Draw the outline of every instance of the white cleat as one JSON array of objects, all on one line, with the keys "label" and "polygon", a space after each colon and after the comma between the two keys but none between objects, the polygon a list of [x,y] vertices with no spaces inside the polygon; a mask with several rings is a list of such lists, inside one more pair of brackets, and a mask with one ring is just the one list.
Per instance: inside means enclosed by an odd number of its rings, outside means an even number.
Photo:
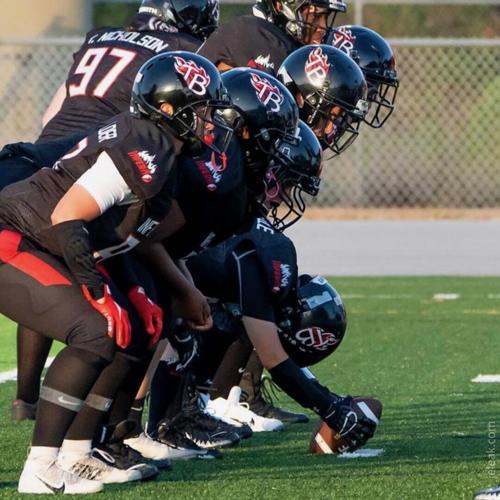
[{"label": "white cleat", "polygon": [[238,426],[246,424],[251,428],[253,432],[264,432],[277,431],[283,429],[283,423],[278,419],[262,417],[251,411],[246,403],[240,403],[241,389],[239,386],[233,386],[229,394],[227,400],[223,398],[218,398],[207,403],[206,412],[227,423]]},{"label": "white cleat", "polygon": [[60,467],[66,471],[76,475],[81,478],[93,481],[99,481],[105,484],[118,483],[123,483],[142,480],[140,471],[135,469],[129,470],[123,470],[109,465],[88,454],[80,457],[76,457],[72,454],[65,454],[61,452],[58,457],[57,462]]},{"label": "white cleat", "polygon": [[54,458],[40,458],[36,459],[31,459],[26,461],[18,483],[18,493],[41,494],[90,494],[99,492],[103,490],[103,483],[99,481],[85,479],[64,470],[59,466]]},{"label": "white cleat", "polygon": [[143,432],[138,436],[124,440],[124,443],[138,452],[145,458],[153,460],[184,460],[198,457],[199,453],[195,450],[179,447],[170,446],[151,438]]},{"label": "white cleat", "polygon": [[489,488],[486,489],[475,493],[474,500],[491,500],[500,499],[500,484],[496,486]]}]

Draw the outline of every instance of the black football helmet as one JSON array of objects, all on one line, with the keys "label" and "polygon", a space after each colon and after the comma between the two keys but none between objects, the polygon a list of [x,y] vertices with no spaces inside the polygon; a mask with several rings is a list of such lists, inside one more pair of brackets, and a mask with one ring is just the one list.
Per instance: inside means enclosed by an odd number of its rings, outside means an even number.
[{"label": "black football helmet", "polygon": [[[202,56],[184,51],[174,51],[155,56],[146,62],[139,71],[133,84],[131,104],[132,111],[147,116],[161,127],[167,125],[169,130],[186,144],[196,149],[200,144],[204,144],[220,155],[226,151],[231,139],[233,130],[219,118],[220,110],[230,108],[231,104],[218,71],[212,63]],[[173,108],[173,114],[167,114],[160,109],[163,103],[169,103]]]},{"label": "black football helmet", "polygon": [[339,346],[345,334],[347,326],[347,314],[341,298],[337,291],[321,276],[300,275],[297,290],[297,307],[289,307],[279,325],[279,336],[284,349],[290,357],[301,367],[311,366],[323,360],[335,351]]},{"label": "black football helmet", "polygon": [[155,16],[159,18],[169,25],[175,27],[179,31],[191,34],[199,38],[206,39],[219,25],[219,0],[143,0],[139,9],[139,13],[147,13]]},{"label": "black football helmet", "polygon": [[[331,32],[337,13],[345,13],[347,9],[346,3],[342,0],[257,0],[256,5],[257,10],[263,13],[264,16],[271,21],[278,27],[284,30],[301,44],[319,43],[324,43],[328,38]],[[309,14],[305,11],[307,7],[314,7],[314,13]]]},{"label": "black football helmet", "polygon": [[291,142],[295,141],[295,133],[299,118],[297,106],[293,97],[283,85],[275,78],[261,71],[249,68],[236,68],[223,73],[221,78],[226,88],[232,103],[232,109],[220,113],[231,127],[239,130],[239,135],[249,171],[249,179],[251,184],[260,184],[264,168],[266,168],[271,155],[274,151],[275,144],[278,139],[285,139]]},{"label": "black football helmet", "polygon": [[347,149],[357,137],[359,126],[368,109],[366,81],[358,65],[342,51],[327,45],[312,45],[297,49],[284,60],[278,72],[278,77],[290,91],[300,105],[300,117],[311,127],[318,137],[324,149],[330,149],[334,157]]},{"label": "black football helmet", "polygon": [[380,128],[387,120],[394,110],[397,91],[399,83],[395,66],[395,59],[393,51],[389,43],[376,32],[363,26],[347,25],[334,29],[332,35],[332,45],[343,51],[357,62],[364,74],[368,87],[368,100],[370,104],[368,113],[363,120],[373,128]]},{"label": "black football helmet", "polygon": [[313,132],[304,122],[300,121],[296,132],[295,141],[291,143],[284,140],[278,141],[275,152],[263,180],[265,188],[263,202],[265,209],[269,210],[268,216],[272,225],[279,230],[284,230],[300,219],[304,212],[306,207],[304,199],[304,193],[314,197],[319,193],[322,156],[322,150],[321,145]]}]

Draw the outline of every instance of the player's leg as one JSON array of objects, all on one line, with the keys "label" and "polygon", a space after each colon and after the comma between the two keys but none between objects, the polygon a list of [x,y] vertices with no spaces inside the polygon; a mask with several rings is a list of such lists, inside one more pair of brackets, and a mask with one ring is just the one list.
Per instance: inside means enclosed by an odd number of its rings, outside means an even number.
[{"label": "player's leg", "polygon": [[12,418],[17,421],[28,419],[34,420],[36,412],[36,405],[39,398],[41,375],[47,359],[53,340],[47,337],[21,325],[18,325],[17,334],[17,389],[16,398],[12,403]]},{"label": "player's leg", "polygon": [[29,328],[43,331],[52,338],[65,342],[68,346],[59,353],[47,373],[41,391],[32,441],[32,447],[19,484],[20,491],[30,492],[51,492],[51,484],[55,489],[65,486],[70,491],[95,491],[103,488],[100,482],[80,480],[62,470],[55,462],[66,432],[103,367],[111,360],[114,354],[114,343],[107,335],[107,322],[85,299],[66,267],[57,259],[43,252],[36,251],[26,245],[19,234],[8,231],[1,231],[0,239],[0,312],[12,320],[25,325]]},{"label": "player's leg", "polygon": [[263,417],[277,419],[285,423],[307,423],[309,419],[306,414],[288,411],[274,405],[272,392],[274,387],[269,377],[263,377],[264,368],[260,360],[255,351],[251,354],[241,379],[240,386],[242,390],[242,401],[248,404],[250,409],[257,414]]},{"label": "player's leg", "polygon": [[[111,363],[103,369],[89,393],[80,411],[73,421],[67,433],[61,449],[61,461],[67,461],[68,465],[88,463],[86,455],[79,456],[73,450],[73,443],[85,441],[90,444],[98,436],[93,456],[111,468],[110,473],[103,477],[103,482],[124,482],[150,479],[158,474],[156,467],[146,464],[142,457],[128,450],[123,441],[127,436],[120,436],[112,430],[122,421],[126,419],[135,395],[144,375],[145,368],[150,357],[147,348],[150,337],[146,334],[142,322],[128,299],[112,282],[108,281],[114,298],[128,313],[132,331],[132,343],[126,350],[118,349]],[[118,421],[110,420],[117,412],[117,408],[123,408],[122,415],[117,415]],[[107,432],[100,432],[99,427],[108,419]],[[123,396],[124,386],[129,391]],[[149,297],[154,296],[148,292]]]}]

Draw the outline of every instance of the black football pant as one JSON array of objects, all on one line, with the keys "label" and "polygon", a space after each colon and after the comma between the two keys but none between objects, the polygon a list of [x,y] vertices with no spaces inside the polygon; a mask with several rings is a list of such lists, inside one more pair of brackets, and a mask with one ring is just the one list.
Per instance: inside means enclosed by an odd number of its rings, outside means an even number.
[{"label": "black football pant", "polygon": [[36,331],[42,331],[47,337],[64,342],[67,346],[57,356],[47,373],[41,392],[33,438],[33,446],[59,447],[76,415],[82,407],[93,385],[104,367],[113,360],[115,349],[114,341],[107,336],[107,321],[84,298],[80,288],[63,262],[55,256],[34,248],[19,233],[8,230],[0,230],[0,312],[12,320]]}]

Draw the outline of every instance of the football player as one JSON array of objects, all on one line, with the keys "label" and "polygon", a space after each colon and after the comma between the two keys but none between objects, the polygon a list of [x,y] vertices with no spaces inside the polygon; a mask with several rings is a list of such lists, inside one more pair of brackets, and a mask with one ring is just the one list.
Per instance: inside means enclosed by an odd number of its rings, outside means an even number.
[{"label": "football player", "polygon": [[35,172],[40,166],[52,166],[51,159],[61,157],[74,146],[77,142],[110,118],[129,109],[133,81],[138,70],[145,61],[157,54],[169,51],[180,50],[195,52],[202,42],[218,25],[219,5],[217,0],[144,0],[127,28],[101,28],[90,31],[86,36],[84,43],[74,55],[74,60],[66,80],[58,89],[43,117],[43,129],[37,141],[38,148],[30,144],[20,143],[8,145],[0,153],[0,188],[27,177]]},{"label": "football player", "polygon": [[345,1],[309,0],[258,0],[253,9],[253,15],[240,16],[223,25],[208,38],[199,50],[200,53],[216,64],[221,72],[232,68],[249,66],[275,75],[282,62],[290,53],[303,44],[316,44],[327,40],[337,13],[346,11]]},{"label": "football player", "polygon": [[399,81],[397,75],[394,53],[389,43],[376,32],[363,26],[351,25],[346,25],[334,29],[331,36],[333,46],[343,51],[357,62],[364,74],[368,85],[368,101],[370,105],[369,110],[364,120],[368,125],[374,128],[382,127],[394,110]]},{"label": "football player", "polygon": [[358,130],[368,110],[367,93],[367,85],[363,73],[354,61],[339,49],[326,45],[302,47],[288,56],[279,69],[278,77],[295,97],[300,109],[300,116],[316,133],[325,151],[329,152],[329,158],[340,154],[350,146],[358,135]]},{"label": "football player", "polygon": [[[219,5],[216,0],[174,1],[144,0],[129,26],[125,28],[99,28],[88,33],[84,43],[76,53],[66,81],[57,92],[44,117],[44,128],[36,144],[22,143],[7,145],[0,153],[0,188],[30,176],[42,166],[52,166],[54,162],[68,152],[77,142],[103,122],[116,115],[129,109],[132,86],[136,73],[143,63],[156,54],[176,50],[195,51],[205,37],[218,25]],[[39,387],[39,377],[51,345],[49,340],[20,325],[18,332],[18,377],[16,398],[12,404],[12,416],[16,421],[34,417]]]},{"label": "football player", "polygon": [[[359,67],[340,50],[327,45],[309,45],[298,49],[288,56],[279,69],[278,77],[290,91],[298,103],[300,116],[314,131],[324,150],[330,157],[338,155],[347,149],[357,137],[359,127],[368,109],[366,81]],[[306,421],[306,416],[299,413],[289,412],[275,406],[265,399],[260,389],[263,366],[254,352],[249,361],[249,365],[242,378],[243,399],[253,411],[264,417],[277,419],[289,423]],[[231,355],[238,357],[243,356],[236,353],[237,345],[228,356],[227,363],[232,366]],[[222,366],[220,372],[226,372]]]},{"label": "football player", "polygon": [[[187,265],[196,283],[205,294],[226,304],[236,304],[229,316],[236,317],[276,384],[303,407],[313,409],[333,428],[348,440],[352,449],[362,446],[373,434],[375,428],[373,422],[357,419],[351,410],[349,397],[337,396],[308,377],[299,367],[317,362],[335,349],[344,335],[346,323],[345,313],[340,298],[322,278],[303,277],[297,292],[297,271],[295,250],[291,241],[264,219],[257,219],[248,231],[232,238],[223,244],[189,260]],[[228,398],[214,398],[207,404],[207,411],[234,424],[238,422],[250,423],[259,430],[259,419],[239,404],[239,392],[232,390]],[[161,433],[173,423],[182,427],[183,412],[167,421],[160,420],[165,407],[157,400],[158,394],[152,393],[149,431]],[[232,370],[233,377],[215,378],[214,385],[220,382],[229,387],[239,382],[238,370]],[[211,338],[204,338],[206,344],[216,343],[224,328],[219,322],[219,328],[213,331]],[[198,361],[200,367],[210,362],[215,349],[210,348],[210,359],[202,348]],[[240,331],[229,319],[231,334]],[[301,314],[295,315],[299,304],[302,309]],[[204,375],[212,378],[213,374],[204,370]],[[216,392],[224,388],[215,386]]]},{"label": "football player", "polygon": [[[273,171],[268,168],[277,142],[298,140],[296,133],[298,110],[292,95],[276,79],[257,70],[243,68],[226,72],[222,78],[225,86],[234,104],[234,108],[228,110],[225,119],[230,120],[234,127],[239,122],[237,140],[233,142],[223,163],[209,154],[193,158],[182,156],[179,187],[174,203],[179,225],[173,235],[164,239],[163,243],[173,257],[180,259],[225,239],[236,232],[256,210],[268,210],[256,202],[264,196],[263,188],[257,186],[259,177],[261,185],[266,171],[273,176]],[[135,445],[147,458],[159,458],[158,446],[147,441]],[[184,438],[180,444],[178,434],[174,433],[169,441],[164,435],[163,442],[175,448],[188,446]],[[159,275],[163,264],[153,254],[148,252],[147,258],[156,270],[154,274]],[[123,390],[129,394],[131,404],[138,388],[129,383]],[[168,296],[163,301],[164,308],[168,308]],[[118,415],[115,411],[113,417],[115,425]],[[121,415],[123,420],[127,417],[128,411]],[[160,279],[158,289],[164,289]],[[154,448],[153,455],[149,452],[149,448]]]},{"label": "football player", "polygon": [[[230,105],[218,72],[210,62],[199,56],[185,52],[157,56],[142,67],[135,81],[132,96],[133,109],[114,118],[82,141],[52,169],[43,169],[30,178],[8,187],[0,194],[0,250],[1,312],[14,321],[66,343],[67,347],[61,351],[48,371],[41,392],[31,449],[19,482],[19,491],[31,493],[90,493],[102,490],[102,481],[122,481],[123,475],[89,456],[94,426],[112,403],[99,384],[100,376],[112,365],[118,370],[121,356],[115,355],[115,344],[125,350],[131,342],[129,317],[116,302],[96,265],[96,259],[114,253],[127,252],[148,235],[168,213],[175,185],[176,157],[188,139],[195,139],[222,155],[208,139],[221,124],[213,119],[216,110]],[[210,312],[205,299],[177,270],[167,282],[173,295],[179,297],[192,321],[202,327],[210,326]],[[193,69],[202,79],[191,79]],[[182,100],[178,88],[187,89]]]}]

